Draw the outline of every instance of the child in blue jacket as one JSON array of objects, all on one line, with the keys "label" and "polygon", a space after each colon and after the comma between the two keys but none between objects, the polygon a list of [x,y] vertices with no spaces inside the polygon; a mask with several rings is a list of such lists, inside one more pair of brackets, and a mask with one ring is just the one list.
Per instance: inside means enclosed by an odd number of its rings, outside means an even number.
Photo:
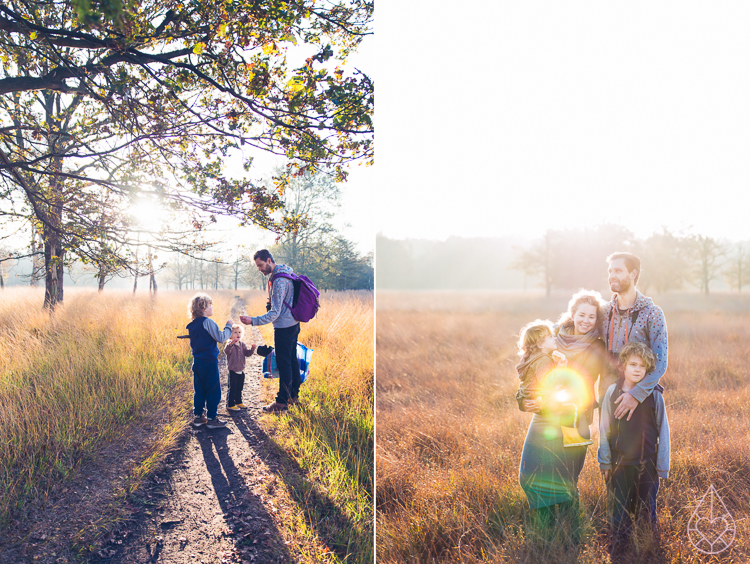
[{"label": "child in blue jacket", "polygon": [[[232,319],[228,320],[222,332],[218,325],[210,318],[213,314],[213,306],[211,297],[206,294],[198,293],[190,301],[188,305],[188,312],[194,320],[187,325],[193,357],[192,369],[194,378],[194,415],[193,426],[198,427],[205,425],[209,428],[223,428],[227,424],[217,418],[217,411],[221,396],[221,388],[218,364],[219,351],[217,343],[222,343],[231,337],[232,329]],[[204,417],[204,407],[207,413]]]}]

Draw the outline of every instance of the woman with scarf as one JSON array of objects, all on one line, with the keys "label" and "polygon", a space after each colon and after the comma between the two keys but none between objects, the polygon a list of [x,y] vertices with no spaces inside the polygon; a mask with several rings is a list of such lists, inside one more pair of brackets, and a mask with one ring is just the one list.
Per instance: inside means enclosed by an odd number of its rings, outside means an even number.
[{"label": "woman with scarf", "polygon": [[[601,334],[603,323],[603,302],[598,292],[581,290],[572,297],[567,310],[558,321],[556,338],[557,350],[567,357],[567,367],[554,369],[548,377],[546,399],[541,403],[537,400],[527,400],[518,403],[522,410],[534,413],[524,444],[519,473],[519,480],[532,508],[543,523],[553,524],[558,512],[569,512],[576,515],[578,498],[577,481],[585,461],[587,446],[590,442],[590,428],[596,403],[594,393],[596,379],[603,371],[606,353]],[[522,359],[520,366],[528,359]]]}]

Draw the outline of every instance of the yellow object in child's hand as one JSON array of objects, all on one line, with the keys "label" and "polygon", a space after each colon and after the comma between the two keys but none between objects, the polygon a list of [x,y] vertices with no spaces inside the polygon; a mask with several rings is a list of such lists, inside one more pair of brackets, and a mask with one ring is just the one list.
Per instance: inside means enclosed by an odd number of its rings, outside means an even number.
[{"label": "yellow object in child's hand", "polygon": [[585,446],[593,443],[592,439],[586,439],[579,433],[577,428],[571,427],[561,426],[561,429],[563,437],[563,446],[566,447]]}]

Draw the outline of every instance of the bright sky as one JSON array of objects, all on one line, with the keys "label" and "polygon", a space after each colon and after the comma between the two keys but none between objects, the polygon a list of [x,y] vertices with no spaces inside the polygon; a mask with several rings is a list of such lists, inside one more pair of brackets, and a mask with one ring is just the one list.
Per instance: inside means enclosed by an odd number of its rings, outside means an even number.
[{"label": "bright sky", "polygon": [[731,239],[750,239],[750,33],[750,2],[491,2],[471,0],[460,4],[438,1],[379,3],[377,40],[380,65],[377,84],[378,231],[393,238],[418,237],[442,239],[452,235],[472,236],[539,235],[547,228],[592,227],[604,222],[619,223],[644,237],[663,225]]}]

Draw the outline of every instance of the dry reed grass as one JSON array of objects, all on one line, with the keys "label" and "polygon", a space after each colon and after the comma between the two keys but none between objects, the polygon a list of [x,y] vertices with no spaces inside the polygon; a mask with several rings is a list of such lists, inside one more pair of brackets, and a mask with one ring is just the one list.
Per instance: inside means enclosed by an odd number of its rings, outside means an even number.
[{"label": "dry reed grass", "polygon": [[[29,289],[4,290],[0,304],[0,477],[0,524],[19,513],[30,500],[43,498],[53,486],[69,478],[101,447],[132,431],[137,424],[178,400],[181,404],[192,382],[188,374],[191,358],[187,341],[175,339],[188,322],[186,306],[190,293],[161,293],[153,300],[126,292],[109,291],[101,294],[87,290],[67,292],[65,305],[51,314],[42,309],[42,293]],[[215,296],[216,312],[229,311],[228,296]],[[172,441],[181,429],[169,427],[160,441]],[[147,460],[133,471],[137,474],[147,473],[153,461]]]},{"label": "dry reed grass", "polygon": [[[299,531],[316,531],[331,547],[334,561],[368,563],[373,561],[373,500],[374,432],[373,397],[374,387],[374,320],[373,293],[365,291],[324,292],[321,297],[321,308],[315,320],[302,325],[299,341],[314,350],[309,377],[300,390],[301,406],[280,417],[273,416],[263,417],[261,424],[275,440],[281,452],[290,457],[287,468],[295,467],[295,472],[289,472],[286,479],[291,493],[299,505],[304,508],[304,517],[289,525]],[[246,295],[247,311],[254,316],[264,310],[265,296]],[[270,401],[278,389],[278,380],[268,380],[266,387],[266,397]],[[272,325],[258,327],[266,343],[273,343]],[[298,479],[297,468],[306,478]]]},{"label": "dry reed grass", "polygon": [[[579,551],[564,546],[566,531],[558,528],[556,537],[543,542],[528,536],[529,509],[517,478],[521,451],[531,415],[519,412],[513,397],[517,386],[515,337],[520,326],[536,317],[555,319],[565,309],[569,296],[514,295],[481,293],[377,293],[377,530],[378,562],[608,562],[604,535],[607,527],[605,488],[596,463],[596,449],[591,446],[578,484],[584,513],[584,541]],[[685,296],[657,298],[667,317],[670,339],[669,370],[663,381],[672,437],[672,468],[658,495],[664,562],[745,562],[750,560],[750,418],[747,370],[750,354],[748,331],[750,299],[727,296]],[[703,556],[690,545],[686,529],[691,514],[711,483],[716,487],[735,520],[738,532],[731,548],[717,557]],[[649,553],[648,539],[641,538],[634,557],[644,562]]]}]

